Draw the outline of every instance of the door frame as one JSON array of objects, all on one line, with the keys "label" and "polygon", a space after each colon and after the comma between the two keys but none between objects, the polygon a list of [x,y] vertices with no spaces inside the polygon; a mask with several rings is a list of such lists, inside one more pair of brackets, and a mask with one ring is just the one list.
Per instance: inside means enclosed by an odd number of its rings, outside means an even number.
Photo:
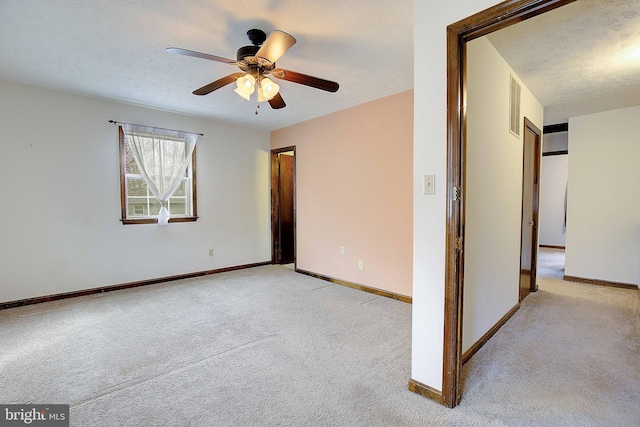
[{"label": "door frame", "polygon": [[270,152],[270,166],[271,190],[271,264],[280,264],[280,254],[278,250],[278,245],[280,232],[279,228],[280,198],[279,190],[280,190],[278,169],[278,156],[280,153],[293,151],[294,155],[294,171],[293,175],[294,197],[293,209],[294,243],[294,269],[297,265],[297,236],[296,203],[297,197],[296,193],[297,189],[296,180],[296,146],[282,147],[284,148],[272,149]]},{"label": "door frame", "polygon": [[[526,165],[524,164],[525,136],[524,132],[531,131],[535,136],[533,162],[534,183],[532,204],[533,214],[533,226],[531,240],[531,256],[530,265],[531,269],[530,274],[531,278],[530,287],[530,292],[535,292],[539,289],[536,282],[538,238],[539,216],[540,173],[541,141],[542,132],[526,117],[524,117],[523,140],[523,178]],[[524,230],[524,226],[522,223],[521,228],[520,262],[522,259],[523,242]],[[525,203],[524,198],[524,180],[523,182],[522,218],[524,215]],[[522,271],[519,276],[522,277]],[[519,302],[521,301],[519,296]]]},{"label": "door frame", "polygon": [[444,311],[444,340],[442,394],[437,400],[449,407],[454,407],[459,404],[461,395],[462,353],[462,312],[464,280],[464,190],[466,136],[466,43],[490,33],[571,3],[576,0],[508,0],[447,26],[447,186],[446,219]]}]

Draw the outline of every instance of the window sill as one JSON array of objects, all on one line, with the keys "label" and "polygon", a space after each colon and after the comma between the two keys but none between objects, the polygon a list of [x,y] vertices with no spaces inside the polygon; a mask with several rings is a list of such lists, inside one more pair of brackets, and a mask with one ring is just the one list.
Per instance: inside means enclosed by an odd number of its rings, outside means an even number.
[{"label": "window sill", "polygon": [[[143,224],[157,224],[157,218],[143,218],[139,219],[121,219],[122,225]],[[196,222],[199,217],[195,216],[193,217],[173,217],[169,219],[169,223],[192,222]]]}]

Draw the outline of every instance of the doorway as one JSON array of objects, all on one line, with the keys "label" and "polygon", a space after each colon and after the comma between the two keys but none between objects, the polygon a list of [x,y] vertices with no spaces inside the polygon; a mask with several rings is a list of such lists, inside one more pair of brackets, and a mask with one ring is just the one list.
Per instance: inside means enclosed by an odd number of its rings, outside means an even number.
[{"label": "doorway", "polygon": [[448,26],[447,31],[447,182],[446,229],[444,331],[442,393],[438,394],[428,393],[435,399],[449,407],[454,407],[459,404],[461,396],[462,359],[462,312],[464,281],[464,246],[465,208],[463,183],[465,172],[464,155],[466,147],[466,43],[482,36],[573,2],[574,0],[514,0],[501,3]]},{"label": "doorway", "polygon": [[538,277],[547,276],[563,278],[565,261],[567,205],[568,177],[568,122],[552,125],[546,125],[543,129],[541,162],[540,169],[540,211],[539,226]]},{"label": "doorway", "polygon": [[271,154],[272,217],[272,263],[277,264],[295,264],[295,184],[295,146],[272,150]]},{"label": "doorway", "polygon": [[530,293],[537,291],[536,277],[539,209],[539,191],[541,136],[540,130],[529,120],[525,117],[524,122],[523,155],[522,211],[521,224],[520,276],[519,289],[519,303]]}]

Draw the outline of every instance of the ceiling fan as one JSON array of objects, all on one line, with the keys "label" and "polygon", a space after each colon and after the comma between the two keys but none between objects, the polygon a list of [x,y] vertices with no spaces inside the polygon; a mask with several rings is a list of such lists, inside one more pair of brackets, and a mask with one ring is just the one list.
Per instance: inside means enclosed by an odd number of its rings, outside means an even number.
[{"label": "ceiling fan", "polygon": [[288,33],[278,30],[273,31],[268,38],[263,30],[251,29],[246,33],[252,45],[242,47],[237,50],[236,60],[209,54],[173,47],[166,48],[167,52],[235,65],[242,71],[230,74],[193,91],[194,95],[206,95],[231,83],[236,82],[237,87],[234,91],[247,100],[251,100],[251,95],[257,91],[257,102],[268,101],[272,109],[279,109],[287,106],[279,92],[279,86],[270,79],[268,75],[284,80],[335,93],[339,87],[338,83],[276,67],[276,61],[290,48],[296,43],[296,39]]}]

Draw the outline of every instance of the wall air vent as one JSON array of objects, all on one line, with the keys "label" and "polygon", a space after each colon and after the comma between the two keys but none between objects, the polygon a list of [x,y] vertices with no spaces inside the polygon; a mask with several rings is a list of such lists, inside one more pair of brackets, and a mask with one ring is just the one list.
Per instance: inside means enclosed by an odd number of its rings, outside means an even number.
[{"label": "wall air vent", "polygon": [[521,124],[520,115],[521,91],[521,86],[519,82],[511,74],[510,79],[510,98],[509,121],[509,129],[512,134],[520,138],[521,131],[520,133]]}]

